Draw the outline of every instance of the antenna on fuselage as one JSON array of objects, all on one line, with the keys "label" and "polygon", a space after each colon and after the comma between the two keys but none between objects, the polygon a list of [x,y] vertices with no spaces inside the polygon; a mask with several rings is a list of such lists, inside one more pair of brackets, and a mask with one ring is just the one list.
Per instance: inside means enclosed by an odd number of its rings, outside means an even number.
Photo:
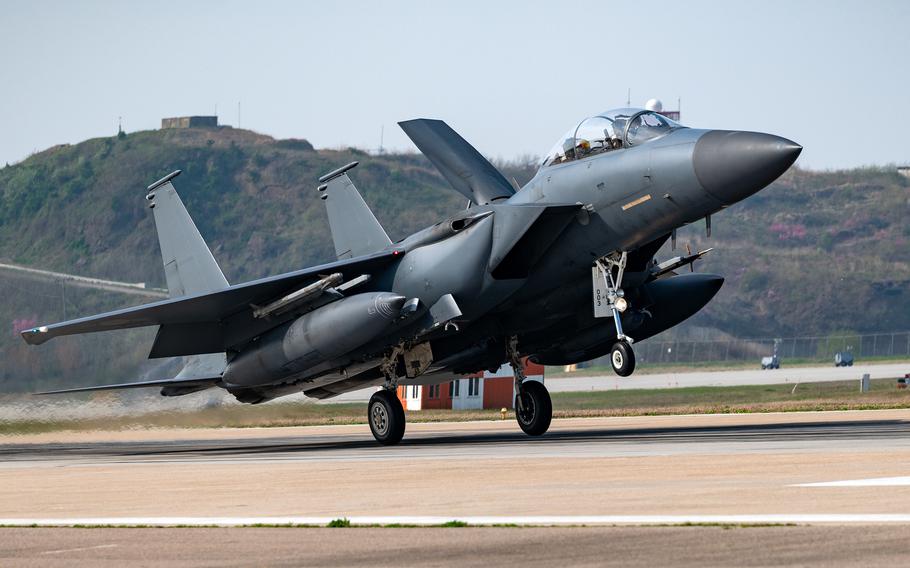
[{"label": "antenna on fuselage", "polygon": [[629,107],[631,106],[631,88],[628,88],[627,95],[627,99],[626,106]]}]

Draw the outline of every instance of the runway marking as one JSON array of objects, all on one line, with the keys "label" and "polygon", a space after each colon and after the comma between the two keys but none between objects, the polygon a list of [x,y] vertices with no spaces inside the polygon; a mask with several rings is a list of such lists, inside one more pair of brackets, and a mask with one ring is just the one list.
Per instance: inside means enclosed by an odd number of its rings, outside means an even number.
[{"label": "runway marking", "polygon": [[[667,525],[690,524],[808,524],[899,523],[910,524],[910,514],[747,514],[743,515],[590,515],[568,516],[355,516],[347,517],[353,525],[413,525],[426,526],[441,525],[454,520],[477,526],[504,525],[542,526],[571,525]],[[324,526],[341,515],[334,517],[101,517],[94,518],[0,519],[0,526],[41,526],[62,527],[79,525],[104,526],[218,526],[224,527],[258,525],[307,525]]]},{"label": "runway marking", "polygon": [[46,551],[42,553],[47,555],[56,554],[61,554],[65,553],[101,549],[110,548],[114,548],[118,546],[117,544],[106,544],[104,545],[98,545],[94,546],[65,549]]},{"label": "runway marking", "polygon": [[794,487],[883,487],[910,486],[910,476],[902,476],[898,477],[874,478],[836,481],[809,483],[790,485]]}]

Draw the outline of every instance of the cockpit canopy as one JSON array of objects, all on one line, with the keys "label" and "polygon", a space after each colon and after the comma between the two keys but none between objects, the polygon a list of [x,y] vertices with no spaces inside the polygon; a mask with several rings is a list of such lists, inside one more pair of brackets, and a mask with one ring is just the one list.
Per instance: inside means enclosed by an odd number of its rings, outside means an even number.
[{"label": "cockpit canopy", "polygon": [[635,146],[665,135],[675,129],[684,127],[657,112],[649,110],[627,108],[607,111],[585,119],[564,135],[548,153],[542,165],[544,167],[584,158],[606,152]]}]

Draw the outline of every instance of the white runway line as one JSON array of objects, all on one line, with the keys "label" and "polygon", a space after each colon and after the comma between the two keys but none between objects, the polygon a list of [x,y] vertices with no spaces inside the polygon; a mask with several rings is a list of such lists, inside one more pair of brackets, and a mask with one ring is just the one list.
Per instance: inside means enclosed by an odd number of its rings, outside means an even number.
[{"label": "white runway line", "polygon": [[103,545],[98,545],[94,546],[84,547],[65,549],[46,551],[42,553],[48,555],[59,554],[92,550],[111,548],[115,548],[119,545],[115,544],[107,544]]},{"label": "white runway line", "polygon": [[904,476],[902,477],[893,477],[862,479],[822,482],[791,485],[793,487],[885,487],[910,486],[910,476]]},{"label": "white runway line", "polygon": [[0,526],[43,526],[48,527],[93,526],[205,526],[292,525],[309,525],[324,526],[337,518],[346,518],[354,525],[414,525],[423,526],[442,525],[452,521],[457,521],[479,526],[502,525],[544,526],[567,525],[668,525],[691,524],[819,524],[826,523],[849,524],[910,523],[910,514],[753,514],[749,515],[608,515],[564,516],[415,516],[289,517],[121,517],[0,519]]}]

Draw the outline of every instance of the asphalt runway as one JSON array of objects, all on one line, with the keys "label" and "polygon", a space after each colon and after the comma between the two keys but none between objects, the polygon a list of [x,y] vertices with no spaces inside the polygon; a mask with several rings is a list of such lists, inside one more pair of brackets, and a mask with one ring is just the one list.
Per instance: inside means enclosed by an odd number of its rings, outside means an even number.
[{"label": "asphalt runway", "polygon": [[83,566],[97,567],[146,566],[230,567],[235,566],[358,566],[379,567],[418,566],[506,566],[541,567],[564,566],[682,567],[727,566],[901,566],[907,563],[906,526],[806,527],[739,528],[703,527],[652,527],[385,529],[371,528],[327,529],[249,528],[151,529],[0,529],[0,565],[30,567]]},{"label": "asphalt runway", "polygon": [[662,425],[656,416],[651,427],[611,427],[608,421],[585,420],[557,421],[555,428],[542,438],[529,438],[508,420],[506,429],[495,421],[490,428],[448,428],[445,424],[411,425],[403,443],[395,447],[379,447],[365,428],[345,428],[337,433],[328,430],[306,435],[265,436],[250,438],[204,438],[177,440],[92,442],[88,443],[0,444],[0,459],[8,465],[16,463],[92,464],[113,463],[232,463],[298,460],[303,461],[382,461],[408,459],[445,459],[597,457],[640,456],[734,451],[739,453],[778,448],[789,451],[810,450],[820,447],[854,447],[869,439],[874,444],[887,440],[889,445],[910,446],[910,422],[899,419],[871,419],[863,415],[862,419],[833,421],[782,420],[770,423],[750,423],[682,425]]},{"label": "asphalt runway", "polygon": [[[389,448],[376,445],[365,426],[197,430],[152,430],[89,433],[65,432],[0,439],[0,526],[45,525],[56,528],[0,528],[0,565],[32,566],[61,564],[108,566],[125,564],[211,566],[246,565],[468,565],[516,563],[539,567],[565,561],[574,565],[899,565],[907,558],[910,510],[910,410],[612,418],[557,420],[546,436],[531,440],[511,421],[409,425],[403,444]],[[203,528],[214,526],[323,524],[344,517],[356,524],[434,525],[457,520],[479,525],[533,525],[547,528],[348,528]],[[182,529],[58,528],[71,525],[156,526],[200,526]],[[719,524],[750,527],[727,530],[709,525]]]}]

